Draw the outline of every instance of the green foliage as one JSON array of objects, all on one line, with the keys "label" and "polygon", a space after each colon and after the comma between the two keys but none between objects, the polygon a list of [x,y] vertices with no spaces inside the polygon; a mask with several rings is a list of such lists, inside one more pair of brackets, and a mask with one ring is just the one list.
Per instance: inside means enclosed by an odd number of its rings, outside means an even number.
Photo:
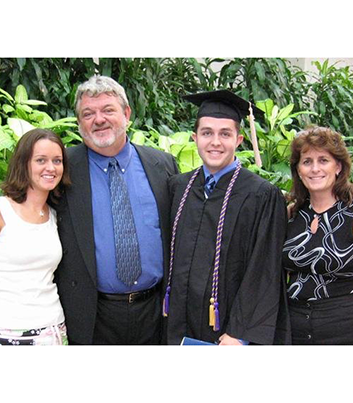
[{"label": "green foliage", "polygon": [[201,60],[193,58],[101,58],[97,60],[89,58],[0,58],[0,181],[4,176],[8,160],[19,137],[31,127],[46,127],[59,133],[67,146],[81,142],[74,116],[74,98],[77,86],[95,73],[111,76],[123,85],[127,93],[132,109],[130,135],[134,141],[167,151],[175,155],[182,173],[201,164],[196,151],[196,146],[189,136],[198,110],[195,106],[182,100],[182,96],[189,93],[228,88],[243,97],[258,103],[265,111],[265,121],[256,123],[263,168],[259,169],[255,164],[249,138],[249,126],[246,120],[243,130],[246,139],[237,153],[243,165],[286,190],[291,182],[288,164],[289,145],[296,131],[310,124],[329,126],[343,134],[350,150],[353,151],[353,116],[351,112],[353,97],[352,70],[348,67],[339,67],[335,64],[330,65],[328,59],[322,64],[314,62],[317,72],[309,73],[291,64],[288,60],[280,58],[206,58]]},{"label": "green foliage", "polygon": [[160,134],[155,130],[151,128],[149,131],[135,130],[130,128],[131,132],[129,136],[132,142],[139,145],[145,145],[170,153],[174,156],[177,162],[180,172],[184,173],[194,169],[203,164],[202,161],[198,154],[196,144],[191,139],[191,132],[177,132],[169,136],[165,136]]},{"label": "green foliage", "polygon": [[[313,108],[317,113],[317,118],[316,123],[322,126],[328,126],[346,136],[353,137],[353,116],[352,112],[353,98],[353,74],[349,67],[336,67],[337,63],[330,65],[328,59],[322,64],[316,62],[312,63],[317,67],[318,73],[314,75],[315,79],[311,87],[313,102]],[[353,144],[350,138],[347,141],[349,145]]]},{"label": "green foliage", "polygon": [[252,164],[247,167],[257,173],[287,192],[291,186],[291,175],[289,165],[290,145],[297,131],[293,128],[293,121],[301,115],[307,114],[316,115],[316,112],[306,111],[301,111],[293,113],[294,108],[294,104],[290,104],[280,109],[271,99],[256,102],[256,106],[264,112],[264,117],[265,129],[257,122],[255,123],[263,166],[261,169]]},{"label": "green foliage", "polygon": [[292,103],[295,110],[304,110],[309,108],[308,90],[310,85],[308,81],[308,75],[298,67],[293,65],[285,59],[279,58],[236,58],[225,62],[220,72],[219,83],[219,87],[229,88],[236,91],[238,94],[246,99],[257,101],[271,98],[280,108]]},{"label": "green foliage", "polygon": [[7,166],[16,144],[19,138],[28,131],[37,127],[45,129],[49,129],[59,134],[66,145],[79,142],[82,139],[76,134],[77,128],[76,118],[70,117],[59,119],[55,121],[45,112],[35,109],[35,107],[47,105],[44,101],[28,99],[28,95],[25,87],[20,84],[16,88],[14,97],[4,90],[0,88],[0,182],[4,179],[7,170]]},{"label": "green foliage", "polygon": [[84,81],[96,72],[96,65],[91,58],[12,58],[8,59],[0,59],[0,88],[4,89],[10,93],[14,93],[18,85],[22,84],[27,90],[29,97],[33,99],[42,99],[46,104],[44,110],[55,120],[62,118],[74,116],[73,104],[77,86],[80,82]]},{"label": "green foliage", "polygon": [[208,87],[206,73],[208,67],[193,58],[178,58],[174,59],[168,58],[136,58],[132,59],[115,59],[112,68],[112,74],[125,88],[132,110],[132,117],[133,127],[145,130],[153,126],[160,134],[168,136],[175,132],[185,130],[190,127],[191,106],[182,100],[182,95]]},{"label": "green foliage", "polygon": [[153,127],[165,136],[189,128],[192,117],[191,112],[191,106],[182,100],[182,95],[208,88],[213,88],[212,83],[215,79],[216,75],[208,65],[200,62],[193,58],[100,58],[98,62],[90,58],[22,58],[0,59],[0,87],[10,93],[14,93],[16,88],[20,83],[27,89],[29,96],[34,99],[42,99],[46,102],[45,111],[56,120],[61,118],[74,116],[74,99],[77,86],[96,73],[113,77],[125,88],[131,106],[133,126],[147,131],[148,127]]}]

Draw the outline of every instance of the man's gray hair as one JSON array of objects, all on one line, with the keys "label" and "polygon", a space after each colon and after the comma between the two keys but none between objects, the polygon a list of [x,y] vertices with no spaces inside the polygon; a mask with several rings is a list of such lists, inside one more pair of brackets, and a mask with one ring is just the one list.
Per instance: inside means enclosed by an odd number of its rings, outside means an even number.
[{"label": "man's gray hair", "polygon": [[98,75],[94,75],[87,81],[79,85],[76,92],[75,101],[75,108],[76,114],[78,117],[80,102],[83,95],[86,94],[91,97],[96,97],[103,93],[111,94],[119,98],[121,105],[124,111],[129,104],[124,88],[113,79],[109,77],[105,76]]}]

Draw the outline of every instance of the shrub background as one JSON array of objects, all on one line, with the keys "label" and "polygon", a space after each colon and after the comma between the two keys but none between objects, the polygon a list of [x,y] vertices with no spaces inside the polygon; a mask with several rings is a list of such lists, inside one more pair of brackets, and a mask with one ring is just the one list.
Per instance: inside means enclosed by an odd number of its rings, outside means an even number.
[{"label": "shrub background", "polygon": [[182,100],[182,95],[193,92],[208,91],[223,88],[228,88],[244,98],[257,102],[265,111],[264,121],[256,122],[263,162],[262,170],[255,166],[249,139],[248,121],[243,128],[245,139],[239,154],[243,164],[286,191],[290,185],[290,176],[288,168],[288,145],[297,131],[309,124],[317,124],[331,127],[344,135],[350,150],[352,149],[353,131],[353,85],[351,67],[338,67],[327,60],[323,63],[315,62],[316,71],[308,72],[282,58],[206,58],[202,60],[189,58],[0,58],[0,180],[4,178],[8,160],[26,122],[37,127],[48,127],[60,134],[68,147],[80,141],[74,116],[73,104],[77,85],[96,73],[111,76],[125,87],[132,109],[129,135],[133,141],[162,149],[175,155],[183,172],[201,164],[190,136],[196,114],[196,107]]}]

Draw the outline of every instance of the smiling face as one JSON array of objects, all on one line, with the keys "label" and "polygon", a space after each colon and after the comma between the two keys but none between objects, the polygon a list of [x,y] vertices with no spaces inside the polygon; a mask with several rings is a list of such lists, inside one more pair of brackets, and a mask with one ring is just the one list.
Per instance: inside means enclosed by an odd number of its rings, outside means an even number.
[{"label": "smiling face", "polygon": [[89,96],[86,94],[83,95],[80,103],[80,109],[78,113],[79,129],[86,145],[98,153],[109,156],[115,155],[122,149],[126,142],[126,128],[131,114],[131,110],[128,105],[124,111],[117,97],[107,93],[103,93],[97,96]]},{"label": "smiling face", "polygon": [[234,155],[237,148],[243,140],[243,136],[239,135],[236,128],[235,123],[232,119],[221,119],[210,117],[202,117],[199,121],[197,132],[192,136],[197,145],[199,154],[204,164],[212,174],[216,173],[234,161]]},{"label": "smiling face", "polygon": [[54,189],[59,183],[62,178],[64,169],[63,164],[63,158],[62,151],[59,145],[48,139],[41,139],[35,143],[31,159],[29,161],[29,171],[32,190],[38,190],[48,192]]},{"label": "smiling face", "polygon": [[309,148],[306,152],[302,152],[300,158],[297,169],[299,175],[303,183],[308,190],[310,194],[332,194],[332,190],[336,180],[336,175],[338,175],[342,168],[341,163],[337,161],[329,152],[313,148]]}]

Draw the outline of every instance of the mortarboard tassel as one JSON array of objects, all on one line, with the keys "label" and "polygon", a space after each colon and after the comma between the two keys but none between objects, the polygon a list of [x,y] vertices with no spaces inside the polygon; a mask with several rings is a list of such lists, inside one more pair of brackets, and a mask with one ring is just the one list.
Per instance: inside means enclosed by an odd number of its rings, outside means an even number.
[{"label": "mortarboard tassel", "polygon": [[213,329],[215,331],[219,331],[220,327],[219,317],[218,302],[215,302],[214,305],[214,313],[215,319]]},{"label": "mortarboard tassel", "polygon": [[214,298],[210,298],[209,316],[209,326],[215,326],[215,317],[214,302]]},{"label": "mortarboard tassel", "polygon": [[249,104],[249,120],[250,126],[251,140],[253,148],[255,158],[255,162],[257,166],[261,168],[262,164],[262,163],[258,147],[258,145],[256,133],[254,118],[252,107],[250,101]]},{"label": "mortarboard tassel", "polygon": [[163,302],[163,315],[164,317],[168,317],[169,311],[169,296],[171,288],[169,285],[166,290],[166,293]]}]

